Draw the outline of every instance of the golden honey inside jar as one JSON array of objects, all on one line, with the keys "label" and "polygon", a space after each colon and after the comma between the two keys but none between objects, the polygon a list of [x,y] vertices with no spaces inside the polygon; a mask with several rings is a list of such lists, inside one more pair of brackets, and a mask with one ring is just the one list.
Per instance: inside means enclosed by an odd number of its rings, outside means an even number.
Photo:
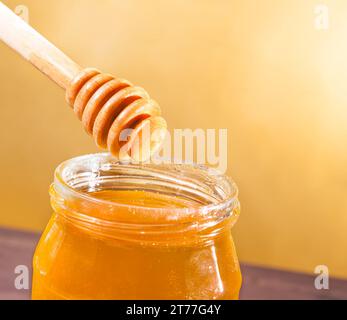
[{"label": "golden honey inside jar", "polygon": [[32,299],[238,299],[241,283],[241,274],[230,229],[239,216],[239,205],[236,186],[231,180],[213,170],[201,166],[185,165],[159,165],[145,164],[141,165],[118,163],[110,155],[102,153],[74,158],[61,164],[56,170],[54,182],[50,189],[51,201],[54,212],[37,246],[33,262],[34,268]]}]

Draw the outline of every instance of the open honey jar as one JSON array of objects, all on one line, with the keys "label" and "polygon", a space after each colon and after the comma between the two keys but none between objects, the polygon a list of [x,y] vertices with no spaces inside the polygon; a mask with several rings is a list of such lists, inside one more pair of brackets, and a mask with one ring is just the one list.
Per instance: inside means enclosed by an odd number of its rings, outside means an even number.
[{"label": "open honey jar", "polygon": [[54,212],[37,246],[33,263],[34,267],[32,299],[238,299],[241,283],[241,273],[230,229],[239,217],[239,207],[236,185],[228,178],[209,168],[193,165],[162,165],[119,163],[106,152],[78,157],[64,162],[56,169],[54,181],[50,188],[51,202]]}]

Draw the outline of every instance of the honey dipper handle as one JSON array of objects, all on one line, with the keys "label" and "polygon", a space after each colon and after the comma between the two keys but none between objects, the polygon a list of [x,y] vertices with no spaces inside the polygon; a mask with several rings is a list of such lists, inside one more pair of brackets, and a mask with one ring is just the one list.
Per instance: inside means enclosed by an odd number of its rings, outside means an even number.
[{"label": "honey dipper handle", "polygon": [[64,89],[68,88],[70,82],[82,68],[72,60],[25,22],[1,2],[0,3],[0,39],[30,62],[37,68],[49,77]]}]

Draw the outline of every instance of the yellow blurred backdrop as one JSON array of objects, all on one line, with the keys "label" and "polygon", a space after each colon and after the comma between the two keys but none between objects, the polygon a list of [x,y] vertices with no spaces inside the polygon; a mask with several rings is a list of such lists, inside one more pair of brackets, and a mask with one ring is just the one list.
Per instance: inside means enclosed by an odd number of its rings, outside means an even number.
[{"label": "yellow blurred backdrop", "polygon": [[[315,7],[322,2],[307,0],[126,0],[20,0],[3,2],[12,9],[21,4],[28,7],[30,24],[83,66],[94,66],[145,87],[160,104],[171,128],[228,128],[228,172],[239,185],[242,210],[240,219],[233,231],[240,261],[312,273],[316,265],[328,265],[331,274],[347,278],[347,13],[347,2],[343,0],[325,0],[330,17],[328,30],[317,29]],[[55,168],[61,161],[78,155],[97,151],[91,138],[85,134],[80,123],[65,102],[63,91],[1,43],[0,48],[0,139],[1,145],[0,170],[0,226],[42,231],[51,213],[47,191]]]}]

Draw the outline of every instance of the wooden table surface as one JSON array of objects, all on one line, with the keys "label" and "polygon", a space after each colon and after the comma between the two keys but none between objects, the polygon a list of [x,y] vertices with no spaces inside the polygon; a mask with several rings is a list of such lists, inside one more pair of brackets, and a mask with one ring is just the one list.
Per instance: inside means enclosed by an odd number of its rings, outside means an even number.
[{"label": "wooden table surface", "polygon": [[[240,299],[347,299],[347,280],[329,279],[329,290],[317,290],[314,286],[314,275],[310,275],[281,271],[242,264],[243,284]],[[30,290],[17,290],[14,285],[14,281],[17,275],[14,271],[15,267],[19,265],[25,265],[31,268],[31,262],[34,249],[39,238],[39,234],[6,229],[0,229],[0,300],[5,299],[30,299]]]}]

